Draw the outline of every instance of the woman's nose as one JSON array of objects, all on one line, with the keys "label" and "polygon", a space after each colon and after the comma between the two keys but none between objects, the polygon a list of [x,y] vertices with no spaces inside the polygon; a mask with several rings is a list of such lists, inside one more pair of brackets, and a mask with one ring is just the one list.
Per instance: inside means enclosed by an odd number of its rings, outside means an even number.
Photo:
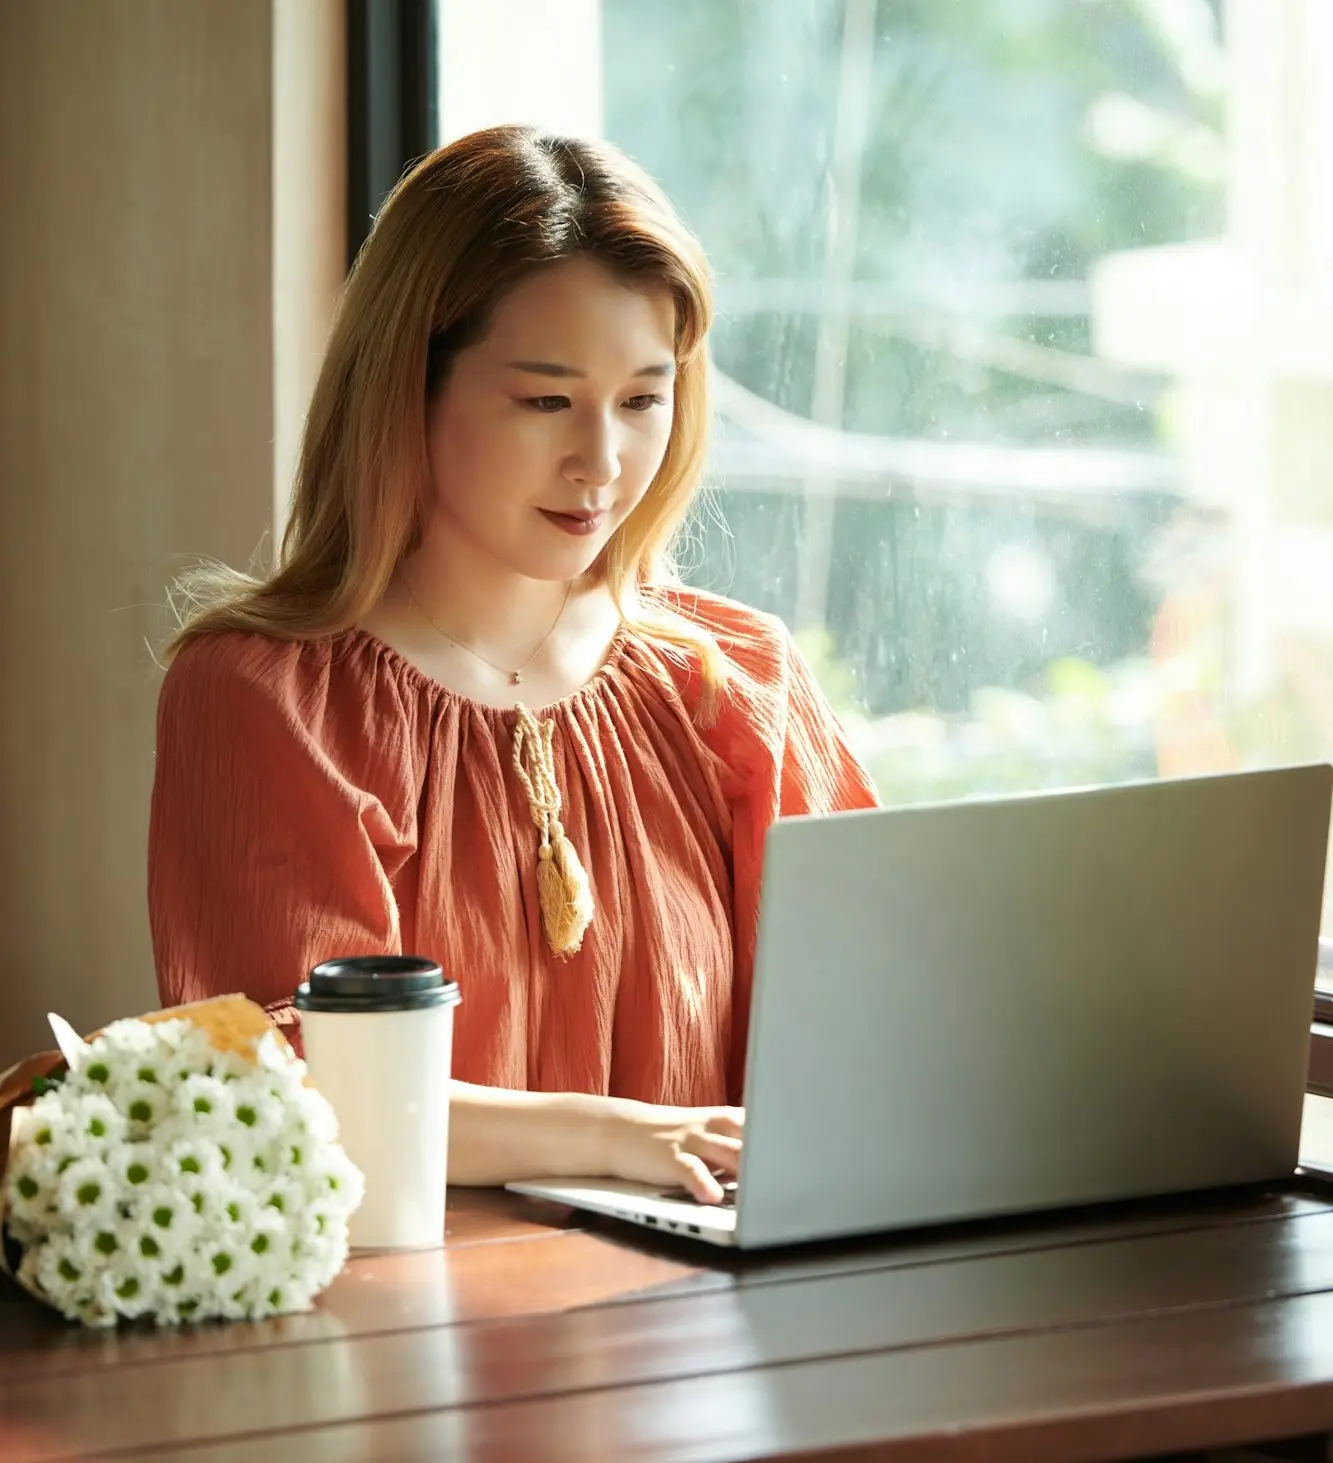
[{"label": "woman's nose", "polygon": [[614,426],[603,417],[597,417],[580,426],[578,437],[564,463],[564,473],[569,479],[582,485],[601,487],[614,482],[619,474],[619,455]]}]

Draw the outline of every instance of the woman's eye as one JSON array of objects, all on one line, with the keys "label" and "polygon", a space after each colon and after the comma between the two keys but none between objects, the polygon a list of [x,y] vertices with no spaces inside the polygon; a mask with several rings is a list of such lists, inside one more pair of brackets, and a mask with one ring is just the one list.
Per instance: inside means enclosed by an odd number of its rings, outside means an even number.
[{"label": "woman's eye", "polygon": [[641,412],[647,411],[653,407],[665,404],[665,398],[655,394],[646,394],[632,397],[624,404],[631,410]]},{"label": "woman's eye", "polygon": [[541,412],[551,413],[566,409],[569,405],[569,399],[564,396],[552,395],[554,396],[544,396],[528,399],[525,404],[534,410]]}]

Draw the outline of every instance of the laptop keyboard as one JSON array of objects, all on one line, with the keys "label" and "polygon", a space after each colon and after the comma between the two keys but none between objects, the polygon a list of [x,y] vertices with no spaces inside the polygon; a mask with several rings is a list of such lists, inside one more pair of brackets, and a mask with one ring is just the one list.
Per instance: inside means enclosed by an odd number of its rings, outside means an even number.
[{"label": "laptop keyboard", "polygon": [[[659,1197],[674,1201],[689,1203],[695,1203],[699,1202],[691,1192],[683,1187],[679,1187],[660,1192]],[[716,1207],[721,1208],[735,1208],[737,1193],[737,1184],[735,1180],[722,1183],[723,1197]]]}]

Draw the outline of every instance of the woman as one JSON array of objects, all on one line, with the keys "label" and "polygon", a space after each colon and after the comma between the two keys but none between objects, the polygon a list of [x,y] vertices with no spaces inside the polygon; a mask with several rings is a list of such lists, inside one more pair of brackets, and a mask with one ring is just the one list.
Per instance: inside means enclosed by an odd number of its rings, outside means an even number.
[{"label": "woman", "polygon": [[666,555],[699,483],[708,418],[705,340],[712,308],[705,259],[654,184],[612,147],[503,127],[464,138],[423,160],[386,202],[346,288],[311,405],[291,516],[276,572],[261,581],[215,568],[186,579],[186,614],[161,694],[149,861],[150,905],[160,992],[166,1004],[242,989],[291,1026],[290,994],[313,963],[342,954],[403,951],[435,956],[461,984],[449,1166],[451,1182],[483,1185],[531,1175],[603,1174],[685,1187],[713,1202],[740,1155],[742,1085],[763,836],[775,816],[871,805],[874,793],[785,631],[769,617],[676,583]]}]

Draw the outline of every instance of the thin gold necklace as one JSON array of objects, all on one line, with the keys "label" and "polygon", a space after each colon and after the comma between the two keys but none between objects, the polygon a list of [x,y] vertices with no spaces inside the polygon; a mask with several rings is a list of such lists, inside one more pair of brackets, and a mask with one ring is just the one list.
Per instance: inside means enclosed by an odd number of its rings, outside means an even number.
[{"label": "thin gold necklace", "polygon": [[471,646],[460,640],[442,627],[427,610],[415,593],[405,572],[402,576],[404,585],[411,600],[430,625],[450,643],[506,676],[514,686],[522,683],[522,674],[546,645],[562,620],[572,591],[573,581],[569,582],[559,611],[550,628],[528,657],[516,668],[510,668],[494,662]]}]

